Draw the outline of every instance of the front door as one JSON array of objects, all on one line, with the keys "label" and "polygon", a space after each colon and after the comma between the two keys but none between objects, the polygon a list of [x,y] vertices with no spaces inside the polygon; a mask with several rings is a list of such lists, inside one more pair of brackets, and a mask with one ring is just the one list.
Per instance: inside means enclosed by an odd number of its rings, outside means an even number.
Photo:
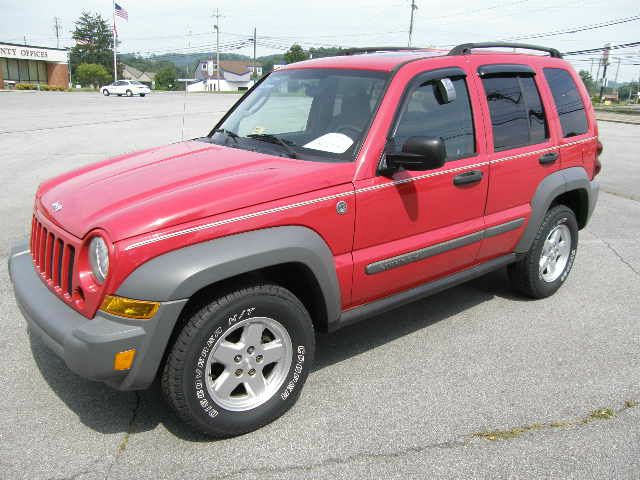
[{"label": "front door", "polygon": [[[465,71],[457,67],[420,72],[408,82],[389,135],[386,151],[400,148],[407,139],[415,136],[438,137],[443,139],[447,153],[447,161],[443,167],[428,171],[398,171],[390,176],[377,175],[356,181],[356,219],[353,256],[354,266],[352,306],[367,303],[394,292],[398,292],[458,270],[474,262],[482,239],[483,218],[489,180],[484,143],[476,141],[483,136],[479,132],[482,126],[477,97],[470,95]],[[443,86],[448,87],[448,93],[443,93]]]}]

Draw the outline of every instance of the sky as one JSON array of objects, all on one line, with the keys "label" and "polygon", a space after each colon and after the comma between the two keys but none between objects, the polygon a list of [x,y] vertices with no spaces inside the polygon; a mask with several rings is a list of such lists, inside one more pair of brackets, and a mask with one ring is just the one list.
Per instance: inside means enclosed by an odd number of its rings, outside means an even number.
[{"label": "sky", "polygon": [[[276,0],[269,2],[254,0],[222,0],[214,1],[192,0],[117,0],[129,12],[129,20],[116,19],[121,52],[139,52],[143,54],[177,52],[202,52],[203,58],[215,50],[214,13],[219,10],[221,51],[253,55],[253,47],[247,41],[257,29],[257,56],[283,52],[293,43],[300,43],[303,47],[336,46],[407,46],[411,0],[302,1]],[[546,36],[521,41],[555,47],[564,52],[602,47],[606,43],[616,45],[640,41],[640,3],[627,0],[565,0],[561,2],[549,0],[488,0],[466,1],[416,0],[413,41],[414,46],[446,47],[460,43],[511,39],[515,37],[545,34],[637,16],[638,20],[581,32]],[[74,22],[84,10],[100,13],[111,22],[113,3],[109,0],[96,0],[44,2],[40,0],[0,0],[0,42],[23,43],[24,38],[29,45],[55,46],[54,17],[58,17],[62,26],[61,47],[72,47],[71,32]],[[628,81],[640,77],[640,46],[612,51],[608,80]],[[567,57],[577,69],[591,70],[594,77],[597,72],[597,53]]]}]

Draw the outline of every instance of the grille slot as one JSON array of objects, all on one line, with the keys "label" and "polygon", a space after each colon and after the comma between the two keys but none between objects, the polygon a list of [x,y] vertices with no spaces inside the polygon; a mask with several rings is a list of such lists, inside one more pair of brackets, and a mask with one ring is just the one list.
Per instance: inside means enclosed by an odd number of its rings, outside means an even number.
[{"label": "grille slot", "polygon": [[63,294],[71,296],[73,292],[73,286],[75,255],[75,248],[71,245],[65,242],[64,239],[56,235],[52,228],[48,230],[34,215],[32,223],[32,232],[30,244],[33,259],[36,269],[45,280],[52,286],[61,290]]}]

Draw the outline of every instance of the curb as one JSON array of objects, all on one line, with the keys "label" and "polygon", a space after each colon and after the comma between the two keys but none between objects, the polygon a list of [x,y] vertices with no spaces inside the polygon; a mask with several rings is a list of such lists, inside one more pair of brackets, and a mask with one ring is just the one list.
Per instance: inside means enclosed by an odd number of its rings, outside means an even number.
[{"label": "curb", "polygon": [[599,119],[596,117],[597,122],[605,122],[618,123],[630,125],[636,125],[640,126],[640,121],[635,122],[631,121],[612,119]]}]

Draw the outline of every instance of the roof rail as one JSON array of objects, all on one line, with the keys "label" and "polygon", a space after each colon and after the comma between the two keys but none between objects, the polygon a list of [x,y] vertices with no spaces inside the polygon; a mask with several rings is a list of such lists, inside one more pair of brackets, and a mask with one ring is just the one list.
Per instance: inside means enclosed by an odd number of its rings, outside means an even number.
[{"label": "roof rail", "polygon": [[493,48],[497,47],[506,48],[518,48],[532,50],[543,51],[549,53],[551,57],[558,58],[562,58],[561,54],[557,49],[535,45],[529,44],[505,42],[482,42],[478,43],[470,43],[458,45],[449,51],[448,55],[463,55],[470,54],[472,49],[485,48]]},{"label": "roof rail", "polygon": [[420,48],[410,47],[396,47],[372,47],[352,48],[344,50],[340,53],[343,55],[352,55],[369,53],[382,52],[405,51],[413,51],[420,50]]}]

